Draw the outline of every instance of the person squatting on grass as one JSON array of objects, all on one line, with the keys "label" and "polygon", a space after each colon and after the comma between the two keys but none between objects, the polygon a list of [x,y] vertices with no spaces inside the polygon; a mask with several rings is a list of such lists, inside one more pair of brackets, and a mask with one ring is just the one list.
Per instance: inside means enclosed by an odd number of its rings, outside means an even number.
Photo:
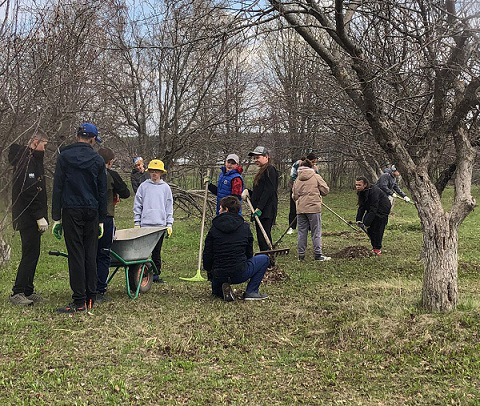
[{"label": "person squatting on grass", "polygon": [[134,167],[131,172],[131,183],[134,194],[136,193],[140,184],[149,178],[148,174],[145,170],[144,165],[144,161],[142,157],[137,157],[133,158]]},{"label": "person squatting on grass", "polygon": [[[142,227],[167,227],[167,239],[172,235],[173,215],[173,196],[169,185],[160,178],[167,173],[164,167],[164,163],[160,160],[155,159],[149,162],[148,169],[149,179],[140,184],[135,197],[133,212],[135,228]],[[154,275],[154,282],[164,282],[159,276],[161,269],[161,250],[165,234],[163,232],[160,239],[152,251],[152,259],[159,273]]]},{"label": "person squatting on grass", "polygon": [[41,236],[48,228],[47,213],[48,209],[44,170],[44,153],[47,142],[47,135],[37,129],[30,131],[31,136],[27,146],[12,144],[9,149],[8,159],[13,168],[12,205],[13,228],[20,231],[22,256],[17,272],[16,278],[9,301],[13,304],[26,306],[42,300],[40,296],[34,292],[34,277],[40,253]]},{"label": "person squatting on grass", "polygon": [[362,176],[356,178],[355,186],[358,197],[358,209],[356,219],[357,225],[366,231],[371,241],[373,252],[377,257],[381,255],[382,242],[385,228],[388,222],[388,218],[391,208],[391,204],[387,195],[375,184],[370,185],[368,180]]},{"label": "person squatting on grass", "polygon": [[113,162],[115,158],[114,152],[109,148],[101,148],[98,152],[103,159],[107,170],[107,214],[104,221],[104,231],[103,236],[99,239],[98,244],[96,261],[97,265],[97,292],[96,299],[98,303],[107,300],[106,294],[109,269],[111,261],[109,249],[111,248],[113,241],[115,226],[114,220],[115,206],[119,201],[120,198],[124,199],[130,197],[130,192],[126,184],[117,172],[112,169]]},{"label": "person squatting on grass", "polygon": [[298,232],[298,260],[304,260],[307,243],[308,230],[311,229],[312,240],[315,260],[324,261],[330,260],[331,258],[322,254],[322,224],[321,220],[322,202],[322,196],[326,196],[329,192],[329,187],[321,176],[315,172],[313,162],[306,158],[300,165],[298,169],[298,175],[294,183],[292,190],[292,197],[296,204]]},{"label": "person squatting on grass", "polygon": [[[231,195],[237,197],[242,204],[241,197],[244,187],[244,183],[242,175],[243,169],[241,165],[239,165],[239,157],[235,154],[229,154],[226,158],[225,165],[221,167],[221,171],[218,180],[218,186],[216,186],[211,183],[211,177],[207,175],[204,179],[204,183],[208,183],[208,190],[212,193],[217,196],[216,203],[216,215],[219,215],[220,204],[220,200],[224,197]],[[239,214],[243,214],[241,208]]]},{"label": "person squatting on grass", "polygon": [[269,257],[265,255],[253,256],[253,237],[249,226],[239,214],[240,204],[238,198],[231,196],[220,199],[220,214],[213,219],[212,226],[207,235],[203,255],[203,266],[207,273],[212,285],[212,294],[227,301],[235,300],[230,284],[238,284],[248,281],[244,296],[244,300],[260,300],[267,299],[267,295],[259,293],[258,289],[269,264]]},{"label": "person squatting on grass", "polygon": [[258,244],[260,251],[265,251],[270,249],[259,227],[254,218],[255,216],[259,217],[261,223],[271,243],[271,230],[276,218],[278,202],[278,173],[276,169],[270,162],[270,158],[268,150],[262,146],[258,146],[248,155],[254,157],[255,162],[259,169],[254,178],[253,186],[253,190],[245,189],[242,194],[243,199],[249,197],[254,208],[254,213],[251,217],[251,221],[255,222]]},{"label": "person squatting on grass", "polygon": [[104,159],[93,149],[94,142],[101,142],[96,126],[90,123],[82,123],[77,131],[77,142],[63,148],[58,155],[54,177],[52,204],[53,234],[57,239],[61,239],[63,229],[68,258],[70,285],[73,292],[71,304],[57,310],[62,313],[74,313],[92,308],[96,298],[97,284],[97,266],[96,261],[98,240],[103,234],[103,225],[107,212],[107,179]]},{"label": "person squatting on grass", "polygon": [[300,165],[303,161],[307,159],[312,162],[315,173],[320,174],[316,165],[317,159],[316,154],[310,152],[307,156],[296,161],[292,166],[290,171],[289,188],[289,197],[290,202],[289,211],[289,224],[290,226],[286,233],[289,235],[293,234],[294,230],[297,226],[297,220],[296,203],[293,199],[292,194],[293,185],[298,175],[298,170]]}]

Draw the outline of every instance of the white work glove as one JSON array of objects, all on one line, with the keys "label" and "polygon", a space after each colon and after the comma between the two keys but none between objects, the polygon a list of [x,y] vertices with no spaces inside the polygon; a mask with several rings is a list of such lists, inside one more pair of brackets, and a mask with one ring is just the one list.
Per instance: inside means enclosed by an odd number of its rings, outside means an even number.
[{"label": "white work glove", "polygon": [[48,228],[48,224],[47,220],[43,217],[37,220],[36,220],[38,228],[38,230],[40,233],[44,233]]},{"label": "white work glove", "polygon": [[249,195],[249,193],[248,189],[244,189],[241,195],[241,197],[244,201],[247,197],[251,197]]},{"label": "white work glove", "polygon": [[402,199],[406,202],[408,203],[412,200],[407,196],[406,196]]},{"label": "white work glove", "polygon": [[398,194],[394,192],[392,196],[395,198],[398,198],[400,196]]},{"label": "white work glove", "polygon": [[140,228],[140,224],[139,223],[135,223],[134,226],[135,229]]}]

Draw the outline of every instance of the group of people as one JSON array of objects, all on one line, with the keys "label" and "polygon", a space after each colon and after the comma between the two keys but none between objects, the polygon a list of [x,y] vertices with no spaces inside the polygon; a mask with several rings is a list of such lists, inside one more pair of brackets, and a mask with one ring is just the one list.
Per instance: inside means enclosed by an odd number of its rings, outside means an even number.
[{"label": "group of people", "polygon": [[[52,200],[53,235],[58,239],[64,237],[68,255],[69,278],[73,302],[57,311],[67,313],[89,310],[96,303],[105,301],[110,263],[109,249],[113,243],[115,206],[120,200],[130,197],[130,191],[118,173],[111,168],[116,155],[110,148],[101,148],[96,152],[93,145],[101,142],[96,126],[91,123],[82,123],[77,130],[77,142],[62,148],[59,152],[55,169]],[[203,265],[211,282],[213,295],[232,302],[235,298],[231,285],[248,281],[244,300],[263,300],[268,296],[259,292],[259,286],[270,263],[268,251],[271,246],[271,231],[277,215],[279,173],[271,163],[269,151],[264,146],[258,146],[248,154],[253,158],[258,169],[253,181],[252,189],[245,188],[239,157],[235,153],[227,156],[216,186],[207,176],[208,189],[217,196],[216,214],[206,238],[203,254]],[[12,212],[14,229],[19,230],[22,244],[22,255],[10,301],[17,305],[30,305],[42,299],[35,291],[33,281],[40,254],[41,235],[48,229],[47,200],[43,161],[48,138],[40,129],[31,130],[27,147],[14,144],[9,149],[9,160],[14,168],[12,194]],[[314,153],[294,163],[291,173],[290,233],[298,227],[298,260],[305,260],[308,231],[311,230],[315,260],[326,261],[331,258],[323,254],[321,225],[322,197],[329,193],[329,186],[319,174]],[[136,157],[131,175],[132,188],[135,195],[133,207],[134,227],[165,227],[165,231],[152,252],[152,259],[159,272],[161,268],[161,250],[164,238],[173,235],[173,199],[170,187],[162,178],[167,173],[163,161],[156,159],[151,160],[146,169],[142,157]],[[388,218],[394,193],[407,201],[408,197],[398,188],[395,181],[398,171],[393,166],[372,186],[365,177],[358,177],[355,185],[358,195],[357,223],[370,235],[374,254],[380,255],[383,234]],[[242,215],[242,201],[249,199],[252,207],[251,221],[255,222],[259,254],[253,256],[253,236]],[[158,283],[163,281],[156,275]]]}]

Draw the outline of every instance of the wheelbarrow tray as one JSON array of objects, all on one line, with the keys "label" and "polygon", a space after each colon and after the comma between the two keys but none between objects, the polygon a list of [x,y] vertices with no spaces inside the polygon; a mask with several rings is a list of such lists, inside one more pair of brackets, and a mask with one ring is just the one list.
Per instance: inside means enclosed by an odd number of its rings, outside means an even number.
[{"label": "wheelbarrow tray", "polygon": [[[112,244],[111,250],[119,257],[126,262],[145,260],[149,258],[153,249],[158,242],[165,231],[167,227],[146,227],[144,228],[134,228],[117,230]],[[119,262],[117,258],[111,254],[112,266]]]}]

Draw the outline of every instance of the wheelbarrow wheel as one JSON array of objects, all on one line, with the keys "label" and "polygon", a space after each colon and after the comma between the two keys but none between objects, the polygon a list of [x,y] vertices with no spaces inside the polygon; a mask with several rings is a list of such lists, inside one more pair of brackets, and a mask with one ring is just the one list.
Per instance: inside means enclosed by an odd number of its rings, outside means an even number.
[{"label": "wheelbarrow wheel", "polygon": [[145,264],[145,268],[143,276],[140,281],[140,277],[142,269],[142,264],[131,265],[128,270],[130,290],[134,292],[136,291],[139,284],[140,284],[140,288],[139,292],[144,293],[148,292],[151,288],[153,283],[153,270],[150,264]]}]

